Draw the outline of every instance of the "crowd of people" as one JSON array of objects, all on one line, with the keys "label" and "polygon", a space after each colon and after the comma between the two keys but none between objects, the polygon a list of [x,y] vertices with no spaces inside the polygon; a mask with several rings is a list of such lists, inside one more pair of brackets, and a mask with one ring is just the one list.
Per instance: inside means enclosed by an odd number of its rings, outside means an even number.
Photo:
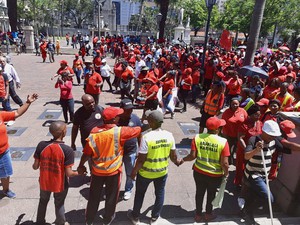
[{"label": "crowd of people", "polygon": [[[128,217],[133,224],[138,224],[144,197],[150,182],[154,183],[156,198],[151,216],[151,224],[156,224],[163,206],[169,159],[178,166],[187,161],[194,161],[193,172],[196,188],[196,203],[195,222],[208,222],[217,218],[213,211],[212,202],[223,179],[227,179],[229,164],[236,165],[234,184],[240,192],[239,202],[246,224],[255,224],[253,212],[257,203],[266,202],[268,195],[266,179],[275,179],[282,154],[300,150],[300,145],[286,140],[295,136],[295,125],[290,120],[283,120],[278,113],[284,111],[300,111],[300,61],[300,54],[280,51],[264,54],[258,51],[255,56],[253,66],[261,68],[262,72],[252,76],[247,76],[240,71],[245,55],[244,49],[227,52],[216,46],[204,53],[202,48],[197,46],[186,47],[168,44],[156,45],[150,43],[142,45],[124,42],[123,38],[101,37],[93,37],[93,56],[85,56],[81,47],[71,66],[66,60],[60,60],[60,67],[52,79],[56,79],[55,88],[60,88],[60,103],[63,110],[64,122],[58,121],[52,123],[49,129],[54,138],[50,141],[38,143],[34,156],[33,169],[40,169],[40,200],[38,208],[37,223],[44,224],[47,204],[51,193],[54,193],[56,213],[56,224],[64,224],[66,220],[64,213],[64,201],[67,195],[68,185],[68,177],[90,174],[92,178],[86,214],[86,224],[93,224],[98,209],[103,187],[105,186],[105,212],[102,218],[104,224],[110,224],[114,220],[116,207],[119,196],[122,165],[125,164],[126,178],[124,200],[130,199],[135,184],[134,208],[128,211]],[[171,120],[175,117],[176,107],[182,113],[188,112],[188,104],[199,105],[201,117],[199,127],[199,133],[192,140],[190,154],[183,158],[177,158],[174,138],[171,132],[162,129],[162,125],[169,112]],[[11,111],[8,100],[10,95],[21,108],[15,112],[0,112],[1,120],[6,121],[22,115],[36,98],[36,94],[29,96],[25,105],[18,97],[14,89],[14,82],[19,85],[20,81],[13,67],[2,57],[0,61],[2,65],[0,91],[4,111]],[[99,105],[104,81],[108,84],[110,94],[121,95],[120,107],[110,107],[104,108]],[[75,141],[80,131],[83,154],[76,172],[71,169],[74,162],[72,151],[76,149]],[[74,85],[83,86],[82,107],[75,111],[72,90]],[[5,174],[0,173],[4,193],[9,197],[16,196],[6,185],[12,172]],[[66,133],[66,123],[72,123],[71,147],[62,143]],[[7,156],[9,152],[5,127],[1,127],[1,132],[6,138],[0,153]],[[44,62],[50,47],[54,51],[55,47],[53,43],[44,41],[48,51],[41,51]],[[116,60],[113,69],[106,63],[109,53]],[[138,106],[143,108],[143,114],[140,119],[132,110]],[[205,213],[202,208],[204,195],[207,191],[207,201]],[[262,167],[264,153],[268,177]],[[141,134],[145,129],[144,120],[147,120],[149,131]],[[201,58],[203,54],[207,55],[205,63],[201,65]],[[89,165],[89,172],[85,166],[86,161]],[[114,81],[109,80],[114,73]],[[50,62],[55,62],[51,55]],[[8,155],[6,161],[10,161]]]}]

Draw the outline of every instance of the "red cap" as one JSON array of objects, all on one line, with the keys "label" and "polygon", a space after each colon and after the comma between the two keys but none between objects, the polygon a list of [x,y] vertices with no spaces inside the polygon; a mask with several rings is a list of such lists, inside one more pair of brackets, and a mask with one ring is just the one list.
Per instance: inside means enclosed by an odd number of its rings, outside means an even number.
[{"label": "red cap", "polygon": [[212,130],[216,130],[220,127],[226,125],[226,121],[222,119],[218,119],[220,118],[213,116],[215,117],[209,117],[211,118],[207,119],[206,124],[207,129]]},{"label": "red cap", "polygon": [[269,100],[267,98],[263,98],[261,99],[257,102],[255,103],[260,106],[264,106],[269,105]]},{"label": "red cap", "polygon": [[109,108],[105,108],[103,111],[102,116],[104,120],[111,120],[115,118],[117,116],[121,114],[123,114],[124,110],[120,108],[114,107],[107,107]]},{"label": "red cap", "polygon": [[225,77],[225,76],[222,72],[218,71],[217,73],[216,71],[216,75],[220,78],[221,78],[221,79]]},{"label": "red cap", "polygon": [[79,57],[79,54],[77,53],[76,52],[75,57]]},{"label": "red cap", "polygon": [[285,120],[281,122],[280,125],[281,130],[287,135],[287,137],[291,138],[295,138],[296,136],[296,135],[293,131],[294,128],[295,130],[295,124],[289,120]]},{"label": "red cap", "polygon": [[96,53],[100,53],[100,52],[99,48],[97,51],[96,49]]},{"label": "red cap", "polygon": [[188,75],[192,73],[192,69],[190,68],[186,68],[184,71],[184,73]]},{"label": "red cap", "polygon": [[67,65],[69,63],[65,60],[61,60],[60,63],[60,64],[64,64]]}]

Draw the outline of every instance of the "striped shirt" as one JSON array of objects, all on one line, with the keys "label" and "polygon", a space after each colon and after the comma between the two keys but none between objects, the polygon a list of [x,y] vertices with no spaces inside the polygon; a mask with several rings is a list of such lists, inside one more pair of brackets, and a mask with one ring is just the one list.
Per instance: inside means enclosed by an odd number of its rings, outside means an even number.
[{"label": "striped shirt", "polygon": [[[244,173],[248,179],[250,175],[253,179],[255,179],[259,177],[265,177],[265,173],[264,168],[261,152],[259,150],[252,158],[247,161]],[[281,152],[290,153],[290,149],[284,148],[281,142],[284,139],[279,137],[272,141],[264,144],[264,148],[263,149],[266,167],[267,173],[268,174],[270,170],[272,163],[272,155],[276,150]],[[255,149],[256,144],[257,142],[262,140],[260,136],[254,136],[249,139],[249,141],[247,147],[246,146],[245,152],[249,152]]]}]

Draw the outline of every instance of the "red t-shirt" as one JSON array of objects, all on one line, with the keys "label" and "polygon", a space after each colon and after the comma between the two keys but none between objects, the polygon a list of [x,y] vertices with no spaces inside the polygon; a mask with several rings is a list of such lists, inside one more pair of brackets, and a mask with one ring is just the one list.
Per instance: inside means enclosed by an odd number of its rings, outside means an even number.
[{"label": "red t-shirt", "polygon": [[172,94],[172,90],[175,86],[175,83],[173,78],[166,78],[164,82],[163,80],[163,88],[162,86],[163,93],[168,92],[166,91],[170,90],[170,94]]},{"label": "red t-shirt", "polygon": [[238,134],[238,130],[242,123],[247,119],[248,115],[246,111],[242,108],[239,107],[236,111],[232,111],[230,108],[226,110],[225,111],[222,116],[222,120],[223,118],[226,122],[226,125],[223,127],[222,132],[225,135],[231,137],[236,138]]},{"label": "red t-shirt", "polygon": [[243,83],[241,79],[238,78],[237,80],[233,78],[232,78],[228,80],[227,87],[229,91],[228,94],[233,95],[237,95],[241,93],[241,91],[242,83]]},{"label": "red t-shirt", "polygon": [[64,142],[55,141],[51,140],[52,141],[43,141],[39,143],[34,154],[34,158],[40,160],[40,176],[39,180],[40,184],[40,189],[46,191],[57,193],[62,192],[65,188],[68,181],[65,172],[65,167],[72,167],[74,163],[74,152],[72,148],[64,144]]},{"label": "red t-shirt", "polygon": [[60,88],[60,98],[63,99],[71,99],[73,98],[72,91],[72,87],[73,85],[71,81],[68,80],[66,81],[62,84],[63,83],[58,83],[58,81],[55,85],[55,88]]},{"label": "red t-shirt", "polygon": [[190,75],[183,75],[182,80],[183,82],[184,80],[184,84],[182,85],[182,89],[185,90],[190,90],[192,89],[192,85],[191,87],[193,81],[192,80],[192,76]]},{"label": "red t-shirt", "polygon": [[[227,141],[221,153],[221,156],[225,157],[229,157],[230,155],[229,146]],[[208,176],[215,177],[219,177],[224,175],[218,175],[210,174],[204,171],[200,170],[194,166],[193,165],[193,169],[197,172]],[[193,138],[191,145],[191,151],[196,151],[196,155],[197,153],[197,149],[195,141],[195,138]]]},{"label": "red t-shirt", "polygon": [[200,78],[200,71],[198,70],[194,71],[193,70],[192,76],[192,80],[193,80],[192,84],[195,85],[199,84]]},{"label": "red t-shirt", "polygon": [[96,84],[101,83],[103,80],[100,74],[94,71],[92,75],[86,74],[85,78],[86,84],[86,93],[89,94],[100,94],[101,92],[101,91],[100,87],[97,87]]},{"label": "red t-shirt", "polygon": [[156,94],[150,98],[149,99],[149,100],[153,100],[157,99],[157,95],[159,88],[156,84],[152,85],[147,89],[147,96],[149,96],[155,92]]},{"label": "red t-shirt", "polygon": [[11,120],[15,120],[15,112],[10,112],[0,111],[0,145],[0,154],[4,153],[8,148],[9,146],[8,141],[8,137],[6,128],[6,125],[3,123]]},{"label": "red t-shirt", "polygon": [[134,77],[134,75],[132,71],[130,69],[126,68],[125,70],[121,75],[121,79],[125,81],[126,82]]},{"label": "red t-shirt", "polygon": [[216,69],[214,66],[215,65],[211,65],[207,64],[205,66],[205,74],[204,78],[207,79],[211,79],[212,81],[214,73]]}]

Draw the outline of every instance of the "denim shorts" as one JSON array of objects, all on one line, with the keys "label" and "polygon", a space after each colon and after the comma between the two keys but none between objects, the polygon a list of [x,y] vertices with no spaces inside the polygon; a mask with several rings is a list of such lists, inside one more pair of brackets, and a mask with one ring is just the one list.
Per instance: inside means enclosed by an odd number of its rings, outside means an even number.
[{"label": "denim shorts", "polygon": [[10,151],[8,148],[4,154],[0,156],[0,178],[6,178],[12,175],[13,174],[12,163]]}]

